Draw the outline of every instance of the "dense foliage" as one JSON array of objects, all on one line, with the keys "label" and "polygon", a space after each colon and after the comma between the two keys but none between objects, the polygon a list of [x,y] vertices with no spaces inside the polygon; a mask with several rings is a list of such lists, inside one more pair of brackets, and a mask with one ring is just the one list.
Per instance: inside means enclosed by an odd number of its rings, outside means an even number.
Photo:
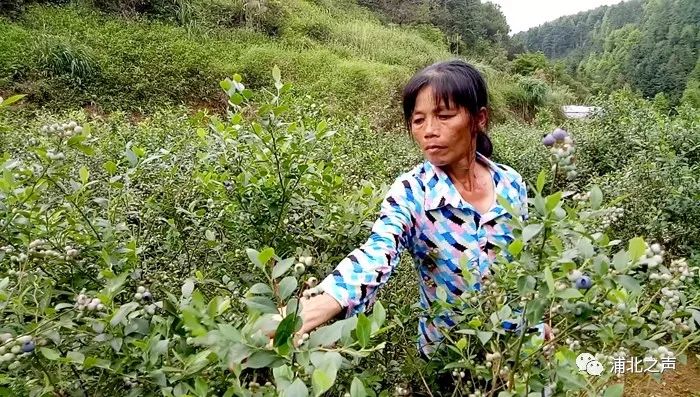
[{"label": "dense foliage", "polygon": [[690,75],[699,60],[700,42],[700,3],[692,0],[633,0],[561,18],[517,35],[516,39],[521,41],[528,51],[541,51],[549,57],[564,59],[579,80],[590,82],[595,90],[608,92],[627,86],[637,90],[646,97],[652,97],[660,93],[667,95],[673,104],[678,103],[686,90],[693,90],[698,80]]},{"label": "dense foliage", "polygon": [[450,51],[459,54],[468,54],[476,56],[482,54],[490,44],[502,45],[507,42],[509,27],[505,18],[499,7],[494,3],[477,0],[460,1],[450,0],[359,0],[358,3],[364,5],[386,16],[390,21],[401,24],[431,24],[439,28],[446,36],[450,44]]},{"label": "dense foliage", "polygon": [[[413,343],[419,311],[407,302],[416,298],[409,267],[397,276],[398,291],[387,291],[369,314],[336,321],[296,340],[299,304],[318,291],[315,284],[348,252],[364,239],[384,190],[364,177],[387,182],[420,159],[405,136],[373,136],[356,120],[325,120],[315,103],[287,99],[293,87],[282,83],[278,69],[273,72],[275,86],[260,103],[238,75],[220,82],[230,104],[225,118],[201,113],[187,120],[172,110],[133,126],[117,114],[108,120],[91,119],[83,112],[62,116],[44,114],[29,122],[11,113],[3,113],[3,148],[0,211],[3,245],[0,253],[1,387],[9,394],[145,395],[318,396],[330,391],[359,396],[410,394],[503,396],[572,393],[622,396],[623,386],[610,370],[593,379],[577,371],[576,356],[586,350],[608,368],[621,354],[685,360],[688,348],[697,343],[700,317],[695,265],[674,254],[676,241],[614,238],[616,225],[635,212],[605,202],[603,191],[578,180],[580,174],[594,175],[585,161],[586,133],[557,132],[542,145],[538,133],[531,157],[519,150],[512,126],[494,132],[500,157],[527,175],[531,200],[529,222],[517,222],[517,209],[509,208],[516,240],[501,249],[492,273],[479,290],[456,295],[443,290],[427,315],[455,312],[459,325],[445,332],[444,348],[429,361],[418,360]],[[525,331],[544,321],[553,326],[554,340],[546,342],[535,333],[515,332],[505,325],[512,322]],[[626,107],[609,114],[617,121],[636,107]],[[549,177],[537,167],[549,168],[550,158],[556,166]],[[463,276],[472,277],[470,268],[463,263]]]}]

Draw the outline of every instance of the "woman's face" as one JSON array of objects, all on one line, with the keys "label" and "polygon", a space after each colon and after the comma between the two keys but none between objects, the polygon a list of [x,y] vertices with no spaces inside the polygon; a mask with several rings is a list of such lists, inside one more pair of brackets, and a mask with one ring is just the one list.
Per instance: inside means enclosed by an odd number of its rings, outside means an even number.
[{"label": "woman's face", "polygon": [[472,121],[469,113],[464,107],[457,107],[447,108],[445,103],[436,104],[431,87],[424,87],[417,97],[415,107],[410,122],[412,134],[423,152],[426,159],[436,166],[454,164],[462,159],[469,158],[469,154],[475,151],[475,131],[472,131],[474,123],[481,128],[485,125],[486,115],[485,108],[477,114],[477,120]]}]

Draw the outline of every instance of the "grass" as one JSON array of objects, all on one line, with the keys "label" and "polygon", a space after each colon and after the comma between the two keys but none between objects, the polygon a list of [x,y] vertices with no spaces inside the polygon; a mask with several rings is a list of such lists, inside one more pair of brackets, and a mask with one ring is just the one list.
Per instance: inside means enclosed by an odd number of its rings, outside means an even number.
[{"label": "grass", "polygon": [[[55,108],[96,105],[108,111],[122,109],[153,109],[165,103],[196,105],[222,101],[218,81],[239,72],[251,87],[270,86],[272,65],[278,64],[283,72],[283,78],[294,83],[300,93],[327,99],[338,109],[380,112],[395,94],[400,83],[419,67],[449,55],[443,49],[407,29],[382,26],[358,7],[349,3],[328,13],[323,7],[304,1],[292,1],[285,5],[287,17],[278,38],[243,27],[231,28],[178,26],[177,24],[142,18],[128,19],[102,13],[81,4],[62,7],[32,6],[17,23],[0,19],[0,37],[6,38],[0,46],[0,90],[26,92],[33,103]],[[349,12],[338,25],[337,17],[343,10]]]},{"label": "grass", "polygon": [[[53,109],[88,107],[104,112],[123,110],[141,113],[151,112],[166,104],[223,109],[225,101],[218,82],[238,72],[250,88],[269,87],[272,81],[271,70],[274,65],[280,66],[284,81],[293,83],[296,94],[325,102],[331,111],[341,116],[361,114],[369,116],[377,128],[390,129],[400,121],[398,101],[401,87],[416,70],[436,61],[451,58],[442,35],[437,29],[425,26],[412,28],[385,25],[372,13],[349,0],[292,0],[274,3],[269,16],[260,16],[251,24],[240,22],[240,0],[192,0],[189,8],[170,18],[135,16],[126,18],[114,13],[104,13],[79,1],[61,7],[33,5],[17,20],[0,19],[0,95],[18,92],[28,94],[28,103]],[[496,121],[503,121],[518,115],[507,109],[523,106],[508,99],[519,81],[501,69],[503,65],[477,64],[489,81]]]}]

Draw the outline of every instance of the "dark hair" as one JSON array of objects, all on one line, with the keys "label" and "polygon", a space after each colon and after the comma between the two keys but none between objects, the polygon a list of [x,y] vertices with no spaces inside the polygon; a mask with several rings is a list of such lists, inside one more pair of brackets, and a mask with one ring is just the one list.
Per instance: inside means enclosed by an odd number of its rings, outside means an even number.
[{"label": "dark hair", "polygon": [[[483,107],[489,109],[488,92],[487,83],[479,71],[471,65],[461,60],[451,60],[436,63],[425,68],[414,75],[404,88],[402,98],[405,123],[410,132],[412,115],[419,92],[425,87],[430,86],[438,103],[442,101],[445,105],[450,107],[454,105],[464,107],[471,115],[475,115]],[[477,131],[476,144],[476,151],[487,157],[491,157],[493,153],[493,145],[485,131]]]}]

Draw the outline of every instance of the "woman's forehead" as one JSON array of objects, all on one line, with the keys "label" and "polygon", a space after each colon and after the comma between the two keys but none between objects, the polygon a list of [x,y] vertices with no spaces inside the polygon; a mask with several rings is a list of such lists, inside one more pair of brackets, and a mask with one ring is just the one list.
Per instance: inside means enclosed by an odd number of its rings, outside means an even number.
[{"label": "woman's forehead", "polygon": [[450,94],[441,92],[430,86],[425,86],[419,93],[416,103],[415,110],[431,110],[452,109],[454,106],[454,102],[452,99]]}]

